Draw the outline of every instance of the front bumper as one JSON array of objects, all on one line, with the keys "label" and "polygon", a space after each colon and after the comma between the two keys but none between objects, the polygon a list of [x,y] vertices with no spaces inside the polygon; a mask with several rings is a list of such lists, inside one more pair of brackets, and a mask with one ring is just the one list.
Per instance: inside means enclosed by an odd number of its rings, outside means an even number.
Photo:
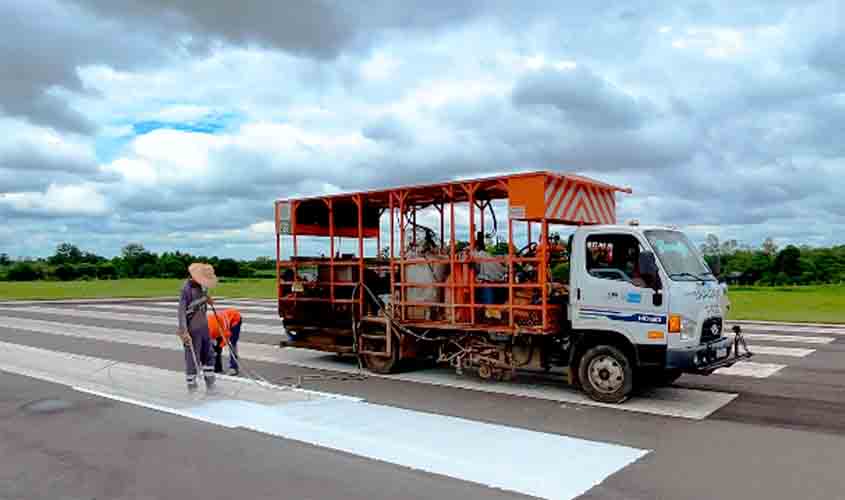
[{"label": "front bumper", "polygon": [[734,338],[722,337],[713,341],[687,349],[667,349],[666,367],[670,369],[679,369],[686,373],[709,375],[719,368],[728,367],[742,360],[751,358],[753,354],[749,350],[739,327],[735,326],[733,330],[735,334]]}]

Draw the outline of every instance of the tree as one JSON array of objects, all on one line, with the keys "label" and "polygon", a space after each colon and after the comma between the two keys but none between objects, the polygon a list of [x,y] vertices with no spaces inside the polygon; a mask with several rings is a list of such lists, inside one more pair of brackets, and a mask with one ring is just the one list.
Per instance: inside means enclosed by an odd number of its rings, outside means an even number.
[{"label": "tree", "polygon": [[112,279],[116,279],[118,275],[117,269],[112,263],[108,262],[104,262],[97,266],[97,277],[100,279],[106,279],[104,280]]},{"label": "tree", "polygon": [[164,252],[159,260],[159,268],[162,276],[170,278],[184,278],[187,274],[188,263],[180,256],[178,252],[174,253]]},{"label": "tree", "polygon": [[85,279],[93,279],[97,277],[97,267],[95,264],[83,262],[76,267],[76,273],[78,277]]},{"label": "tree", "polygon": [[735,254],[739,246],[737,240],[734,239],[722,242],[719,251],[720,255],[731,255]]},{"label": "tree", "polygon": [[785,274],[789,279],[794,281],[802,274],[801,263],[801,252],[799,248],[793,245],[789,245],[780,252],[777,255],[774,266],[776,272]]},{"label": "tree", "polygon": [[[131,278],[138,277],[155,277],[158,273],[158,257],[154,254],[147,251],[141,244],[131,243],[122,248],[122,252],[123,265],[126,275]],[[145,276],[145,273],[151,273],[155,273],[151,276]]]},{"label": "tree", "polygon": [[42,278],[43,274],[41,270],[37,268],[29,262],[21,262],[14,265],[9,269],[7,277],[9,281],[34,281]]},{"label": "tree", "polygon": [[136,276],[142,278],[154,278],[159,277],[160,273],[160,268],[156,262],[144,262],[140,267]]},{"label": "tree", "polygon": [[720,243],[719,239],[716,235],[712,234],[707,234],[705,242],[701,245],[700,249],[702,254],[706,256],[711,255],[716,255],[720,254]]},{"label": "tree", "polygon": [[771,237],[767,237],[762,245],[762,249],[765,254],[770,256],[774,256],[777,252],[778,248]]},{"label": "tree", "polygon": [[73,280],[77,278],[77,272],[76,268],[72,265],[68,263],[63,263],[56,267],[53,273],[58,280],[65,281],[69,281]]},{"label": "tree", "polygon": [[275,269],[275,259],[270,257],[262,256],[257,258],[249,265],[257,270],[271,270]]},{"label": "tree", "polygon": [[215,267],[216,274],[223,277],[238,277],[239,273],[239,263],[233,259],[225,258],[227,259],[220,259]]},{"label": "tree", "polygon": [[80,260],[81,263],[97,265],[107,260],[105,258],[94,253],[88,252],[83,252],[82,256]]},{"label": "tree", "polygon": [[0,266],[10,266],[12,262],[8,254],[6,253],[0,253]]},{"label": "tree", "polygon": [[78,247],[70,243],[65,242],[58,245],[54,255],[49,258],[48,261],[51,265],[59,266],[65,264],[76,264],[82,261],[83,253]]},{"label": "tree", "polygon": [[255,274],[255,270],[248,264],[240,265],[238,277],[242,278],[252,278]]}]

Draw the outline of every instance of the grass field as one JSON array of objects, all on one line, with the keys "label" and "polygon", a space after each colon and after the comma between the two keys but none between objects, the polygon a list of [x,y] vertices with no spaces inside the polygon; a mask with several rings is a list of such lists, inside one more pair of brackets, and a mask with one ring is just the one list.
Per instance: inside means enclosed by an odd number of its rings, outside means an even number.
[{"label": "grass field", "polygon": [[[809,286],[805,287],[731,287],[729,294],[732,304],[732,319],[804,322],[845,323],[845,286]],[[0,282],[0,299],[59,299],[125,297],[129,298],[156,297],[177,297],[183,281],[176,279],[138,279],[134,280],[56,282]],[[223,280],[215,291],[215,295],[227,297],[270,298],[276,297],[272,279],[241,279],[237,280]]]},{"label": "grass field", "polygon": [[[56,282],[47,281],[25,282],[0,282],[0,300],[9,299],[63,299],[123,297],[128,298],[159,297],[177,297],[185,280],[175,279],[126,279],[124,280],[107,280]],[[214,295],[226,297],[270,298],[275,297],[274,279],[245,279],[231,280],[227,279],[222,281],[214,291]]]},{"label": "grass field", "polygon": [[732,307],[731,319],[767,320],[772,321],[845,323],[845,286],[838,285],[828,286],[778,287],[732,287],[729,291]]}]

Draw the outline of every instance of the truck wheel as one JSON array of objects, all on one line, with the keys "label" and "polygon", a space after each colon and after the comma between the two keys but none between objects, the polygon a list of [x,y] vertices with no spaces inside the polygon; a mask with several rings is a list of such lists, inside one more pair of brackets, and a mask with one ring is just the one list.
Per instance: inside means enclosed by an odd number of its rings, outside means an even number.
[{"label": "truck wheel", "polygon": [[589,349],[580,360],[578,372],[582,389],[593,399],[600,402],[616,404],[626,400],[633,387],[633,374],[630,362],[625,354],[615,347],[607,345],[601,345]]},{"label": "truck wheel", "polygon": [[392,353],[391,356],[379,356],[367,354],[361,355],[363,363],[369,371],[378,374],[389,374],[398,371],[400,364],[400,350],[399,339],[398,337],[394,337]]}]

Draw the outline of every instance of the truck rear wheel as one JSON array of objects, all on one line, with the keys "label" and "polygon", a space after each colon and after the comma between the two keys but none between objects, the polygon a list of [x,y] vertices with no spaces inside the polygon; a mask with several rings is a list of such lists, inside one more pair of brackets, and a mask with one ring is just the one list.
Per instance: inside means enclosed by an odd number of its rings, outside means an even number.
[{"label": "truck rear wheel", "polygon": [[368,370],[377,374],[388,374],[397,372],[400,364],[400,349],[399,338],[394,336],[393,340],[392,353],[388,356],[383,356],[368,354],[361,355],[362,361]]},{"label": "truck rear wheel", "polygon": [[580,360],[578,371],[580,386],[593,399],[600,402],[615,404],[625,401],[633,388],[633,371],[628,357],[617,348],[609,345],[601,345],[589,349]]}]

